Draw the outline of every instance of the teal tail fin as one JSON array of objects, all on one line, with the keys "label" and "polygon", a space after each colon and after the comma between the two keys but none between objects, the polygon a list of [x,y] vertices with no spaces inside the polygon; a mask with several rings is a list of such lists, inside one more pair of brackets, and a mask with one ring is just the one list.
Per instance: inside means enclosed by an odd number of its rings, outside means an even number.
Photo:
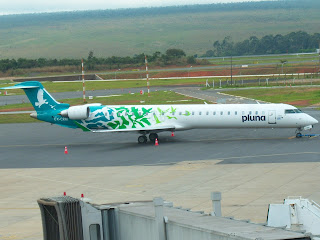
[{"label": "teal tail fin", "polygon": [[43,86],[40,82],[34,81],[28,81],[30,82],[25,82],[17,84],[14,86],[2,88],[3,89],[23,89],[25,92],[30,101],[34,108],[37,112],[42,111],[55,110],[65,108],[67,108],[71,105],[57,102]]}]

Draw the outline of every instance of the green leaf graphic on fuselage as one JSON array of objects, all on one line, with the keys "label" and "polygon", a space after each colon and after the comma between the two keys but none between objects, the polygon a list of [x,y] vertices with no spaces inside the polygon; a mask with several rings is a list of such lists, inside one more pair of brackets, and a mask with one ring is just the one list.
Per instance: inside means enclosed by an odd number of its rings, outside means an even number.
[{"label": "green leaf graphic on fuselage", "polygon": [[191,115],[189,111],[185,111],[187,112],[185,114],[181,114],[185,116],[190,116]]},{"label": "green leaf graphic on fuselage", "polygon": [[169,113],[174,114],[176,112],[176,108],[171,107],[171,112]]},{"label": "green leaf graphic on fuselage", "polygon": [[156,122],[156,124],[160,124],[161,122],[157,116],[155,113],[154,118]]},{"label": "green leaf graphic on fuselage", "polygon": [[176,117],[166,116],[168,119],[173,119],[177,120],[177,118]]}]

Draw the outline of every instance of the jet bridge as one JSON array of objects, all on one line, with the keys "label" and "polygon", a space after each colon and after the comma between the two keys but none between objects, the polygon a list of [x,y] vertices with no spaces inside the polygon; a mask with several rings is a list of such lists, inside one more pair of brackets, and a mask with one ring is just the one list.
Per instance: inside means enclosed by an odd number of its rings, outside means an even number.
[{"label": "jet bridge", "polygon": [[240,221],[229,218],[219,217],[221,213],[220,205],[218,195],[213,195],[212,199],[214,208],[214,212],[210,214],[206,214],[202,212],[193,212],[188,209],[184,209],[180,207],[173,207],[173,203],[165,202],[160,198],[156,198],[152,201],[117,203],[99,205],[86,202],[84,199],[78,199],[67,196],[44,198],[39,199],[38,202],[41,212],[43,229],[43,239],[46,240],[159,240],[183,240],[206,239],[218,239],[223,240],[246,239],[250,240],[261,239],[300,239],[311,240],[310,236],[300,232],[294,232],[252,223],[245,221]]}]

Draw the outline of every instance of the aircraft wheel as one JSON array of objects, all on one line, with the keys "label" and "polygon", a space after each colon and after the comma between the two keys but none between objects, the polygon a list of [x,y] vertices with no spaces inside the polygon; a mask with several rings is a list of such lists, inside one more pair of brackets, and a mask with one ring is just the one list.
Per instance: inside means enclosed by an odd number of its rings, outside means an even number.
[{"label": "aircraft wheel", "polygon": [[151,142],[155,142],[155,139],[158,139],[158,134],[156,133],[150,133],[149,136],[149,138]]},{"label": "aircraft wheel", "polygon": [[296,135],[296,138],[302,138],[302,135],[299,131]]},{"label": "aircraft wheel", "polygon": [[143,135],[138,137],[138,143],[140,144],[148,142],[147,141],[147,137]]}]

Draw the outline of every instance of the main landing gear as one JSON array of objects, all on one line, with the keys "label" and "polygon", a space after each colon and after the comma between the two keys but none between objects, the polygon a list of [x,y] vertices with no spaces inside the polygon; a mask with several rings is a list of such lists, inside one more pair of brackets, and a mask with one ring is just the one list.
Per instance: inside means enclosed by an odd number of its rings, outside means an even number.
[{"label": "main landing gear", "polygon": [[[138,139],[138,143],[140,144],[147,143],[147,138],[146,134],[139,136]],[[156,133],[150,133],[149,136],[149,138],[151,142],[155,142],[156,139],[158,139],[158,134]]]},{"label": "main landing gear", "polygon": [[138,137],[138,142],[139,144],[146,143],[147,143],[147,137],[144,135]]}]

